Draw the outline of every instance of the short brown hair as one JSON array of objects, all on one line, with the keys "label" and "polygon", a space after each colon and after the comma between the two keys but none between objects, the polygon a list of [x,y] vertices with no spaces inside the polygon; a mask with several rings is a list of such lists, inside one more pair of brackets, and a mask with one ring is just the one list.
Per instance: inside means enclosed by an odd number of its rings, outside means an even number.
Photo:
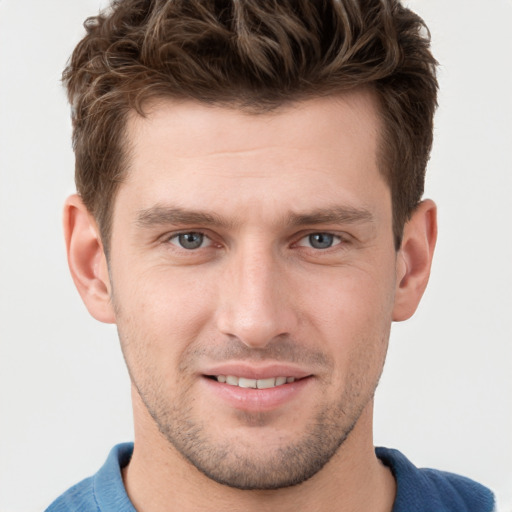
[{"label": "short brown hair", "polygon": [[143,104],[150,99],[165,97],[194,100],[259,112],[272,110],[286,103],[335,94],[358,87],[371,87],[378,98],[383,125],[380,144],[379,165],[390,186],[393,204],[393,226],[396,248],[400,246],[404,224],[423,196],[425,170],[431,148],[437,91],[436,62],[431,53],[429,32],[421,18],[395,0],[114,0],[109,9],[85,21],[87,33],[75,49],[63,75],[73,113],[73,141],[76,158],[75,178],[78,192],[98,223],[106,250],[109,242],[113,201],[126,165],[127,152],[124,137],[127,114],[134,109],[144,116]]}]

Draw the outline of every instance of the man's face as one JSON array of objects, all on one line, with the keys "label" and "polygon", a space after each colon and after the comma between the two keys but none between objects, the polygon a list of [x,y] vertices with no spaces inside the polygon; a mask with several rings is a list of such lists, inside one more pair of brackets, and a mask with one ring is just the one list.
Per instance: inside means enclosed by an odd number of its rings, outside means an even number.
[{"label": "man's face", "polygon": [[146,119],[133,114],[128,124],[129,170],[115,200],[110,256],[111,291],[121,343],[139,404],[153,419],[170,446],[212,479],[238,488],[274,488],[295,484],[312,476],[326,464],[349,435],[369,436],[368,428],[357,429],[358,422],[371,407],[373,395],[385,358],[397,282],[390,191],[377,167],[378,118],[371,95],[359,92],[333,98],[312,100],[268,114],[249,115],[239,111],[185,102],[164,101],[153,105]]}]

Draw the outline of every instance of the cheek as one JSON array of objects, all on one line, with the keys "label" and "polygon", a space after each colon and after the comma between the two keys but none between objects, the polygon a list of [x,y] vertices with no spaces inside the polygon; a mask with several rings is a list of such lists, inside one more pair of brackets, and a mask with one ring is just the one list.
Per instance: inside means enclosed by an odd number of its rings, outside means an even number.
[{"label": "cheek", "polygon": [[150,358],[163,362],[177,359],[189,345],[196,340],[211,316],[213,291],[204,282],[191,272],[174,271],[170,267],[137,272],[133,266],[130,273],[127,269],[120,269],[112,275],[113,285],[113,297],[116,313],[116,319],[122,342],[126,345],[126,350],[137,350],[141,357]]},{"label": "cheek", "polygon": [[321,273],[311,273],[301,282],[299,303],[302,310],[309,316],[309,320],[319,329],[326,329],[332,332],[341,334],[351,332],[355,335],[371,332],[373,328],[380,332],[384,326],[391,323],[391,319],[394,300],[394,271],[391,265],[390,271],[386,273],[374,267],[370,269],[341,267]]},{"label": "cheek", "polygon": [[302,293],[302,307],[310,327],[313,331],[310,336],[317,344],[324,343],[323,349],[330,353],[335,363],[332,377],[335,382],[342,382],[354,388],[365,388],[368,383],[374,384],[380,374],[385,358],[390,331],[394,293],[394,282],[392,278],[387,278],[381,273],[369,272],[362,269],[338,268],[325,279],[315,279],[316,286],[311,282],[307,283],[308,293]]}]

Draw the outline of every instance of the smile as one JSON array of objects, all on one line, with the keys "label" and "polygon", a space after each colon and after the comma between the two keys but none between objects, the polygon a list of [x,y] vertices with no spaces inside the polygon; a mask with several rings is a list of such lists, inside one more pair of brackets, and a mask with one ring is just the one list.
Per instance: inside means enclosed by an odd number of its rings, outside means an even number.
[{"label": "smile", "polygon": [[306,389],[314,390],[315,379],[313,375],[303,370],[283,365],[269,365],[259,368],[236,364],[226,364],[202,374],[203,379],[199,380],[206,386],[209,399],[227,406],[231,409],[242,410],[248,412],[269,412],[286,406],[299,398]]},{"label": "smile", "polygon": [[275,377],[260,379],[255,379],[233,376],[218,375],[211,377],[220,383],[224,383],[233,386],[237,386],[242,388],[261,389],[268,389],[284,385],[285,384],[295,382],[295,377]]}]

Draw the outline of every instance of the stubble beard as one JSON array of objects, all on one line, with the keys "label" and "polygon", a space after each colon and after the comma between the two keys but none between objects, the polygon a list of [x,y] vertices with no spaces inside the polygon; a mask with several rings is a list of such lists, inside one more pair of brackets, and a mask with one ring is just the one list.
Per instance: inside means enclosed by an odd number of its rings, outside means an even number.
[{"label": "stubble beard", "polygon": [[[243,443],[231,438],[223,441],[214,441],[208,431],[208,425],[194,416],[192,408],[183,395],[172,405],[145,389],[141,389],[134,383],[141,400],[167,442],[187,461],[202,473],[215,482],[242,490],[273,490],[297,485],[309,479],[319,472],[331,459],[344,443],[356,424],[365,408],[373,397],[373,391],[364,399],[356,393],[346,392],[337,403],[324,404],[305,428],[300,438],[287,442],[272,451],[265,450],[265,446],[260,450],[254,448],[247,450]],[[254,424],[264,425],[266,420],[265,413],[246,415],[246,424],[252,421],[254,429],[259,427]],[[359,404],[354,410],[354,403]]]},{"label": "stubble beard", "polygon": [[[132,344],[121,334],[118,323],[119,336],[123,353],[131,380],[142,402],[166,441],[187,461],[199,471],[217,483],[241,490],[274,490],[298,485],[314,476],[327,464],[338,451],[355,427],[363,412],[372,400],[383,368],[388,338],[381,339],[383,353],[376,354],[372,345],[357,359],[362,365],[349,365],[349,374],[345,379],[345,388],[337,399],[320,404],[298,439],[288,440],[284,431],[284,441],[276,449],[266,450],[266,445],[259,448],[252,446],[242,439],[238,440],[231,438],[216,440],[209,430],[208,422],[215,422],[215,417],[203,418],[193,411],[194,399],[187,391],[194,385],[193,379],[184,384],[190,363],[205,353],[211,355],[208,349],[194,348],[186,355],[178,371],[181,394],[170,399],[164,377],[159,375],[158,368],[149,362],[145,348],[139,344],[133,354],[127,347]],[[308,363],[307,367],[318,367],[334,369],[334,363],[324,353],[300,349],[292,340],[282,340],[277,344],[263,350],[257,357],[266,360],[276,360]],[[238,344],[216,353],[218,360],[241,359],[251,360],[257,351]],[[268,415],[246,414],[245,424],[257,429],[268,421]],[[375,365],[377,359],[377,374],[371,371],[371,359]],[[368,348],[368,344],[362,342],[361,346]],[[324,382],[328,387],[331,382]]]}]

